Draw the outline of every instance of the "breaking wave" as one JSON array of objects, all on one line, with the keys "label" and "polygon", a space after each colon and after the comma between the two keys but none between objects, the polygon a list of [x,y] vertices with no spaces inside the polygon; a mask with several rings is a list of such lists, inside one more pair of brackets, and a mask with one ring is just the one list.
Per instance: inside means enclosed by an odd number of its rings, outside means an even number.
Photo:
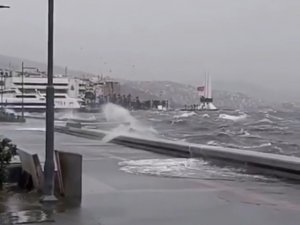
[{"label": "breaking wave", "polygon": [[147,126],[132,116],[128,110],[120,106],[110,103],[103,105],[103,113],[106,120],[108,122],[118,123],[119,125],[115,128],[113,128],[107,136],[103,138],[104,143],[105,142],[109,142],[114,138],[121,135],[131,135],[144,137],[146,136],[150,136],[154,137],[159,133],[151,126]]},{"label": "breaking wave", "polygon": [[85,116],[79,115],[77,114],[72,111],[65,113],[56,115],[56,119],[59,120],[74,120],[78,121],[87,122],[96,121],[96,117],[93,115],[87,115],[89,116],[83,115]]},{"label": "breaking wave", "polygon": [[186,118],[197,115],[195,112],[186,112],[182,113],[183,114],[173,116],[174,119]]},{"label": "breaking wave", "polygon": [[272,145],[273,144],[269,142],[267,143],[263,143],[259,145],[246,146],[233,144],[234,143],[229,143],[213,141],[208,141],[206,144],[214,146],[219,146],[232,148],[241,149],[248,149],[246,150],[254,149],[258,149],[267,147],[271,147]]},{"label": "breaking wave", "polygon": [[[164,120],[161,122],[153,122],[154,127],[165,137],[177,140],[183,140],[191,143],[215,145],[223,147],[235,148],[263,152],[300,156],[300,139],[297,137],[300,132],[300,122],[298,118],[299,113],[291,113],[287,114],[284,112],[276,111],[268,113],[272,116],[265,115],[267,113],[257,111],[251,112],[247,112],[224,110],[220,112],[210,112],[200,113],[195,116],[191,116],[178,119],[174,119],[174,114],[169,113],[169,118],[165,117],[154,117]],[[173,121],[170,123],[164,122],[169,120]],[[192,115],[195,113],[189,114],[187,115]]]},{"label": "breaking wave", "polygon": [[221,119],[229,120],[233,121],[237,122],[235,121],[240,121],[245,119],[248,117],[246,116],[248,115],[244,114],[238,116],[225,114],[220,114],[219,117]]},{"label": "breaking wave", "polygon": [[23,128],[17,128],[14,130],[23,131],[38,131],[45,132],[46,130],[46,128],[44,127],[35,128],[31,127],[25,127]]},{"label": "breaking wave", "polygon": [[210,118],[209,114],[203,114],[202,117],[205,118]]}]

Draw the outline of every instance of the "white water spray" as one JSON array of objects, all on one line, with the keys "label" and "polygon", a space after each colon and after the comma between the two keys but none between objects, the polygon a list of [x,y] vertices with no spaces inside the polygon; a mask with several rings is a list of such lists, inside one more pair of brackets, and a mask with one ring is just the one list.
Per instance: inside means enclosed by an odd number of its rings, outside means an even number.
[{"label": "white water spray", "polygon": [[12,114],[16,114],[16,112],[12,109],[10,109],[4,108],[5,113]]},{"label": "white water spray", "polygon": [[72,120],[87,121],[87,122],[91,121],[95,121],[96,119],[97,118],[93,115],[91,115],[87,117],[86,115],[84,116],[78,115],[80,114],[75,113],[71,110],[66,112],[65,112],[61,114],[61,113],[56,115],[56,119],[59,120]]},{"label": "white water spray", "polygon": [[109,103],[104,105],[103,110],[104,115],[105,119],[109,122],[126,123],[136,123],[137,121],[130,113],[128,110],[118,105],[112,104],[113,103]]},{"label": "white water spray", "polygon": [[142,137],[148,136],[154,137],[158,134],[156,130],[153,128],[145,125],[132,116],[128,110],[118,105],[112,104],[113,103],[108,103],[103,106],[103,113],[105,118],[107,122],[120,124],[115,128],[110,131],[110,134],[106,135],[103,139],[104,142],[108,142],[114,138],[121,135],[124,135],[129,136],[127,135]]},{"label": "white water spray", "polygon": [[182,113],[183,114],[173,116],[174,119],[187,118],[198,114],[194,113],[196,112],[186,112]]},{"label": "white water spray", "polygon": [[221,119],[229,120],[237,122],[238,121],[239,121],[243,120],[247,118],[247,114],[237,115],[239,116],[224,114],[220,114],[219,117]]}]

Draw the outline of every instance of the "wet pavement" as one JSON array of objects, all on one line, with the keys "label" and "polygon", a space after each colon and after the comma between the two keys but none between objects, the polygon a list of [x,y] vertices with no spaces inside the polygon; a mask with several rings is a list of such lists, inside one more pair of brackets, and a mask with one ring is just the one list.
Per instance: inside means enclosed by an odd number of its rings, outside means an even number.
[{"label": "wet pavement", "polygon": [[[172,160],[168,157],[144,151],[100,142],[102,141],[92,140],[56,133],[55,140],[56,149],[83,154],[83,201],[80,208],[65,208],[54,215],[54,221],[48,224],[69,224],[88,225],[92,224],[111,225],[156,225],[187,225],[191,224],[216,225],[298,225],[300,220],[300,190],[298,184],[292,184],[277,180],[232,179],[228,180],[219,179],[215,175],[212,179],[197,177],[162,176],[158,173],[154,174],[145,172],[141,173],[132,173],[120,169],[128,161],[151,160]],[[23,125],[12,125],[0,126],[0,132],[11,139],[22,148],[38,153],[43,161],[45,136],[41,122],[33,121]],[[1,210],[12,213],[27,210],[41,210],[42,206],[38,202],[29,200],[34,198],[15,197],[5,201],[4,206]],[[34,211],[40,216],[41,211]]]}]

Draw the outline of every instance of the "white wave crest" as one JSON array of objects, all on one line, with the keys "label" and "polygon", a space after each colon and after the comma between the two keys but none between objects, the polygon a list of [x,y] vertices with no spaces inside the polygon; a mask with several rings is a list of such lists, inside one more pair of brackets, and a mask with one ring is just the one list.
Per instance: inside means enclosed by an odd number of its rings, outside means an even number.
[{"label": "white wave crest", "polygon": [[253,136],[247,131],[243,130],[242,134],[241,132],[240,135],[242,137],[248,137]]},{"label": "white wave crest", "polygon": [[93,115],[88,116],[90,117],[86,117],[86,114],[84,117],[77,114],[71,111],[72,112],[69,112],[56,116],[56,119],[61,120],[72,120],[89,121],[95,121],[96,119],[97,118]]},{"label": "white wave crest", "polygon": [[272,143],[268,142],[269,143],[263,143],[259,145],[246,146],[233,144],[223,143],[218,144],[221,146],[224,146],[237,149],[259,149],[261,148],[268,147],[272,146]]},{"label": "white wave crest", "polygon": [[38,131],[45,132],[46,128],[45,130],[45,127],[36,128],[30,127],[32,128],[28,127],[26,128],[17,128],[14,130],[23,131]]},{"label": "white wave crest", "polygon": [[269,143],[263,143],[259,145],[253,146],[243,146],[244,149],[254,149],[259,148],[268,147],[272,146],[272,143],[268,142]]},{"label": "white wave crest", "polygon": [[196,115],[196,113],[194,112],[185,112],[179,115],[175,115],[173,118],[175,119],[186,118]]},{"label": "white wave crest", "polygon": [[16,116],[16,112],[12,109],[9,109],[5,108],[4,111],[9,114],[15,114]]},{"label": "white wave crest", "polygon": [[272,124],[274,124],[274,122],[269,119],[266,118],[262,119],[256,122],[259,123]]},{"label": "white wave crest", "polygon": [[220,145],[216,142],[211,140],[212,141],[209,141],[205,144],[214,146],[218,146]]},{"label": "white wave crest", "polygon": [[233,121],[239,121],[243,120],[247,118],[247,114],[243,114],[238,116],[225,114],[221,114],[220,113],[219,118]]},{"label": "white wave crest", "polygon": [[207,114],[203,114],[202,117],[205,118],[209,118],[211,117]]},{"label": "white wave crest", "polygon": [[270,119],[279,120],[277,121],[282,121],[283,119],[283,118],[271,115],[267,113],[265,114],[266,118]]},{"label": "white wave crest", "polygon": [[153,118],[148,118],[149,121],[159,122],[163,121],[161,119]]}]

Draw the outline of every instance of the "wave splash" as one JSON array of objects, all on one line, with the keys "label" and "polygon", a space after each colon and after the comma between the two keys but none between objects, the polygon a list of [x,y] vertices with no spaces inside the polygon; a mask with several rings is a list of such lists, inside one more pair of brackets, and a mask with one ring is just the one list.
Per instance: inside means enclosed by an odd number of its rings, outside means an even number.
[{"label": "wave splash", "polygon": [[106,135],[102,140],[102,141],[107,142],[111,141],[114,138],[121,135],[127,135],[138,136],[143,137],[148,136],[154,137],[158,135],[158,133],[153,127],[145,125],[131,115],[129,111],[121,106],[110,103],[103,105],[103,113],[105,118],[107,122],[120,124],[115,128],[110,131],[110,134]]},{"label": "wave splash", "polygon": [[229,120],[234,121],[240,121],[246,119],[248,117],[247,114],[243,114],[238,116],[226,114],[220,114],[219,117],[221,119]]},{"label": "wave splash", "polygon": [[172,118],[176,119],[187,118],[198,114],[194,113],[196,112],[185,112],[179,115],[176,115]]},{"label": "wave splash", "polygon": [[70,112],[67,112],[63,114],[58,114],[56,117],[57,120],[74,120],[90,122],[91,121],[96,121],[96,117],[93,115],[87,116],[89,117],[84,116],[84,117],[77,114],[72,111],[68,111]]},{"label": "wave splash", "polygon": [[270,179],[263,176],[246,174],[245,171],[246,170],[227,167],[220,167],[214,166],[203,160],[190,158],[191,159],[177,158],[170,159],[153,159],[131,160],[119,162],[120,169],[125,172],[129,173],[138,174],[144,174],[157,176],[170,177],[194,178],[199,179],[210,179],[231,180],[240,181],[247,180],[266,181],[266,180],[270,181]]}]

